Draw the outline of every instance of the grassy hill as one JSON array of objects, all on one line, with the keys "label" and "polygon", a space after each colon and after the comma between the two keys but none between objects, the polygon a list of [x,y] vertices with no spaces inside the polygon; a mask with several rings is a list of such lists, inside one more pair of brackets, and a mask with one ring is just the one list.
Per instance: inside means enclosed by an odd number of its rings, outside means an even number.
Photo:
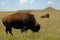
[{"label": "grassy hill", "polygon": [[[21,33],[19,29],[17,30],[18,29],[13,29],[12,31],[14,35],[15,36],[11,36],[8,32],[8,34],[5,33],[5,28],[3,24],[2,23],[2,18],[13,13],[14,12],[0,12],[0,40],[60,40],[60,10],[57,10],[53,8],[49,7],[43,10],[30,10],[32,14],[34,14],[35,17],[38,23],[39,22],[41,24],[41,28],[39,32],[38,33],[34,33],[30,30],[29,29],[27,33]],[[49,13],[50,14],[50,18],[39,18],[44,14],[46,13]]]}]

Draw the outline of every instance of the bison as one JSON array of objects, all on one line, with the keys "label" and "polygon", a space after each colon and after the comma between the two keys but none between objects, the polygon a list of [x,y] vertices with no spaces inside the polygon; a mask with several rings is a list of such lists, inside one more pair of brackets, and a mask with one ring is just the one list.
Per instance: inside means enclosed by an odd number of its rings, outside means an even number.
[{"label": "bison", "polygon": [[40,25],[37,23],[35,18],[33,14],[26,13],[22,13],[16,12],[18,13],[14,13],[3,18],[2,21],[3,24],[6,28],[5,32],[6,31],[7,34],[8,32],[12,35],[13,35],[12,32],[12,28],[17,29],[21,29],[21,32],[25,32],[29,29],[33,31],[34,32],[38,32],[40,28]]},{"label": "bison", "polygon": [[45,15],[41,16],[41,18],[49,18],[49,14],[43,14]]}]

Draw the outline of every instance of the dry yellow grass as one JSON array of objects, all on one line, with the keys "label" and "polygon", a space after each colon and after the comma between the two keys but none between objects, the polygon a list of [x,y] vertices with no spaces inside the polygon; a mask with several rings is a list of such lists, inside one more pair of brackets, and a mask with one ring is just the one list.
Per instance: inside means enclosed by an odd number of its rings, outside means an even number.
[{"label": "dry yellow grass", "polygon": [[[5,33],[5,28],[2,23],[2,18],[12,13],[13,12],[6,12],[8,13],[2,12],[0,12],[0,40],[60,40],[60,11],[49,11],[51,10],[47,11],[41,11],[37,10],[39,11],[35,10],[36,11],[31,11],[32,15],[33,13],[36,18],[37,22],[39,22],[41,24],[41,28],[39,32],[38,33],[34,33],[31,31],[29,29],[27,33],[23,33],[23,35],[18,28],[18,31],[17,29],[13,29],[12,31],[14,35],[15,36],[11,36],[8,32],[8,34]],[[42,15],[46,13],[49,13],[50,14],[50,18],[40,18],[41,16]]]}]

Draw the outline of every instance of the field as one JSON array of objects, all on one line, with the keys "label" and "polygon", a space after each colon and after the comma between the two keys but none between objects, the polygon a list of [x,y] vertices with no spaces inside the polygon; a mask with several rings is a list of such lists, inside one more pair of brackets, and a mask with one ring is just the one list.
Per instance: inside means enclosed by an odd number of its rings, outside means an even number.
[{"label": "field", "polygon": [[[2,23],[2,18],[13,13],[14,12],[0,12],[0,40],[60,40],[60,11],[58,10],[52,9],[48,8],[50,9],[40,10],[32,10],[31,13],[34,14],[35,17],[38,23],[39,22],[41,25],[41,27],[38,33],[35,33],[30,30],[27,31],[27,33],[22,33],[21,34],[20,29],[12,29],[13,35],[15,36],[11,36],[8,32],[8,34],[5,33],[5,28],[3,24]],[[44,14],[46,13],[49,13],[50,14],[50,18],[39,18]]]}]

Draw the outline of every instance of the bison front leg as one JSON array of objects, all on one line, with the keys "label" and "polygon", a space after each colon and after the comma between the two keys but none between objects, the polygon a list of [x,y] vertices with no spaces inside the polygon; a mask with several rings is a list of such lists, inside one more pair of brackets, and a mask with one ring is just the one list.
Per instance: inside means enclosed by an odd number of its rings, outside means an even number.
[{"label": "bison front leg", "polygon": [[22,34],[24,32],[26,32],[26,27],[23,27],[21,30]]}]

